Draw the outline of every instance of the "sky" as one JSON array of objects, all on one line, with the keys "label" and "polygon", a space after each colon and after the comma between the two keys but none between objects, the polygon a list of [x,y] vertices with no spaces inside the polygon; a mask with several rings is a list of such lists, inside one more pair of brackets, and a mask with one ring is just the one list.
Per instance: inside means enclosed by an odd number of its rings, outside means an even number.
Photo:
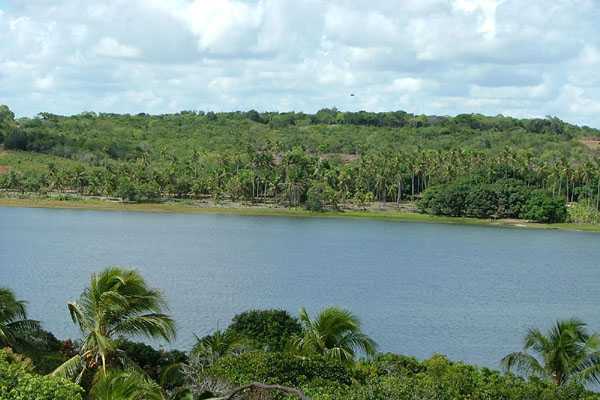
[{"label": "sky", "polygon": [[241,110],[314,112],[323,107],[336,107],[341,110],[394,111],[446,115],[465,113],[501,114],[519,117],[543,117],[550,114],[574,123],[600,128],[600,0],[239,0],[0,0],[0,103],[6,104],[19,116],[32,116],[42,111],[63,114],[74,114],[86,111],[129,113],[167,113],[185,110],[230,111]]}]

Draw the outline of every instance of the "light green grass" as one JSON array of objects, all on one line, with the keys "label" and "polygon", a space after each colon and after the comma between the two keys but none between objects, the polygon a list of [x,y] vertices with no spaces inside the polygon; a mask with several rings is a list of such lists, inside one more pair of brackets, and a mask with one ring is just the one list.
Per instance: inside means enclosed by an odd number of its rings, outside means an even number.
[{"label": "light green grass", "polygon": [[354,210],[338,211],[314,212],[299,208],[276,208],[248,206],[236,207],[215,207],[201,206],[188,202],[146,203],[124,203],[105,200],[91,199],[60,200],[48,198],[0,198],[0,206],[11,207],[40,208],[75,209],[81,209],[107,211],[126,211],[164,213],[188,213],[225,214],[255,216],[275,216],[321,218],[362,218],[380,220],[432,223],[509,227],[524,229],[528,228],[539,229],[554,229],[593,232],[600,232],[600,225],[563,223],[559,224],[544,224],[513,220],[496,220],[454,217],[435,216],[410,212],[388,210],[384,211],[358,211]]}]

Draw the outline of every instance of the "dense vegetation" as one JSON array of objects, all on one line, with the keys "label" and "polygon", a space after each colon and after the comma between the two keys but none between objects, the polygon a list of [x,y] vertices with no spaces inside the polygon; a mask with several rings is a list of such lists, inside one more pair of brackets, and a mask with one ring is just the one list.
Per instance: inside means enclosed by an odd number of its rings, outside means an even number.
[{"label": "dense vegetation", "polygon": [[[583,322],[576,320],[559,321],[547,334],[532,328],[525,338],[523,351],[508,354],[502,361],[506,373],[450,361],[440,354],[423,361],[407,356],[377,352],[377,344],[363,332],[359,319],[349,311],[333,307],[326,308],[312,317],[303,309],[297,318],[282,310],[253,310],[237,315],[226,329],[198,339],[196,345],[188,352],[156,350],[150,346],[128,340],[129,336],[161,337],[168,341],[175,335],[173,321],[165,312],[166,304],[159,291],[149,287],[137,271],[113,267],[93,275],[78,301],[68,305],[72,320],[81,328],[83,339],[74,343],[66,340],[57,348],[35,321],[28,320],[25,305],[6,288],[0,298],[0,328],[4,332],[17,321],[24,321],[21,328],[4,337],[3,346],[9,346],[0,351],[0,399],[73,400],[88,398],[96,400],[189,399],[226,398],[231,392],[240,391],[240,398],[285,398],[281,397],[258,397],[274,389],[316,400],[410,400],[414,399],[483,400],[600,400],[600,395],[586,390],[585,384],[600,382],[600,337],[589,332]],[[48,372],[41,354],[58,361],[50,375],[41,375]],[[512,369],[522,374],[513,376]]]},{"label": "dense vegetation", "polygon": [[502,116],[491,117],[469,114],[447,117],[415,115],[404,112],[352,113],[325,108],[315,114],[242,112],[220,113],[188,111],[169,115],[126,115],[86,113],[68,117],[43,113],[34,118],[16,119],[6,106],[0,108],[0,142],[8,152],[0,156],[0,189],[22,192],[60,193],[65,192],[120,198],[131,201],[156,201],[167,198],[211,199],[280,204],[293,207],[302,205],[312,210],[328,208],[361,207],[373,201],[396,203],[424,198],[421,211],[435,214],[522,218],[549,222],[562,221],[566,218],[565,203],[576,202],[582,205],[574,216],[577,222],[589,221],[600,207],[600,160],[592,145],[600,138],[600,131],[587,127],[578,127],[551,117],[543,119],[518,119]]}]

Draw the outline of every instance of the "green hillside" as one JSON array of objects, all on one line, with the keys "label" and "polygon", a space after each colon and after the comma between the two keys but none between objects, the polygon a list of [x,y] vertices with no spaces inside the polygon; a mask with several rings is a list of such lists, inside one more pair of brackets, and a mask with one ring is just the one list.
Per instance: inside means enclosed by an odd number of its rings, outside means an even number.
[{"label": "green hillside", "polygon": [[427,213],[458,216],[524,218],[549,222],[564,220],[560,209],[568,201],[585,205],[586,216],[598,209],[600,198],[599,130],[572,125],[551,117],[543,119],[518,119],[504,116],[460,115],[454,117],[415,115],[400,111],[381,113],[358,112],[350,113],[325,108],[315,114],[242,112],[220,113],[188,111],[164,115],[127,115],[84,113],[70,117],[41,113],[37,117],[16,119],[5,105],[0,110],[0,141],[4,149],[0,156],[0,187],[6,191],[51,193],[70,192],[87,195],[116,197],[132,201],[157,201],[167,198],[206,198],[300,206],[315,210],[353,205],[360,206],[373,201],[398,203],[423,198],[420,208]]}]

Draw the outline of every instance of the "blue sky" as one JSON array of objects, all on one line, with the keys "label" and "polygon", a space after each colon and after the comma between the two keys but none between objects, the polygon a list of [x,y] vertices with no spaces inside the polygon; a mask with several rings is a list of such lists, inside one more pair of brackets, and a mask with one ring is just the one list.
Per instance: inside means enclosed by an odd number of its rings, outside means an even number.
[{"label": "blue sky", "polygon": [[183,110],[291,110],[312,112],[332,105],[344,110],[405,110],[410,112],[449,115],[472,112],[526,117],[554,115],[572,122],[600,128],[600,0],[376,0],[362,1],[340,0],[105,0],[0,0],[0,102],[9,105],[20,117],[44,111],[68,115],[84,111],[165,113]]}]

